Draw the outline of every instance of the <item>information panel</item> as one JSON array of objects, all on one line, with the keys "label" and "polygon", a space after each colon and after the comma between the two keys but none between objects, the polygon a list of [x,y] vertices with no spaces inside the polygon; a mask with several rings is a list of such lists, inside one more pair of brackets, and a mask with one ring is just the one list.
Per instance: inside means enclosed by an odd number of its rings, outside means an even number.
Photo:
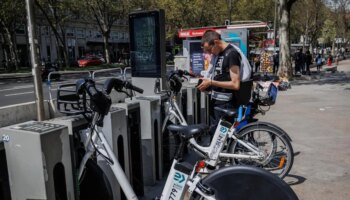
[{"label": "information panel", "polygon": [[146,77],[161,78],[161,65],[162,61],[161,56],[161,49],[162,42],[161,33],[164,28],[164,13],[163,9],[158,11],[151,11],[145,12],[133,13],[129,15],[130,44],[130,54],[132,74],[133,77]]},{"label": "information panel", "polygon": [[201,71],[205,70],[204,69],[204,57],[203,50],[201,47],[201,43],[199,42],[194,42],[190,43],[190,55],[191,69],[190,69],[192,73],[196,75],[200,75]]}]

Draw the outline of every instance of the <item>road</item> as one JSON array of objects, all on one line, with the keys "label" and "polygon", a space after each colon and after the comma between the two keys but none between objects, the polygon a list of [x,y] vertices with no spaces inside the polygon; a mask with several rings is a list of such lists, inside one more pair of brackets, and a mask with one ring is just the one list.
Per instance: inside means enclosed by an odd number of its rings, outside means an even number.
[{"label": "road", "polygon": [[[26,77],[24,78],[18,78],[4,79],[0,80],[0,107],[16,104],[35,101],[34,84],[32,77]],[[88,77],[88,72],[81,72],[75,73],[69,74],[62,74],[60,81],[54,81],[56,80],[51,81],[51,88],[49,86],[46,81],[42,83],[43,90],[44,100],[49,100],[49,89],[51,89],[51,92],[53,98],[56,98],[57,88],[58,86],[63,84],[74,83],[78,79]],[[120,74],[116,74],[115,70],[110,72],[95,74],[96,79],[100,80],[100,79],[104,80],[107,77],[120,77]]]}]

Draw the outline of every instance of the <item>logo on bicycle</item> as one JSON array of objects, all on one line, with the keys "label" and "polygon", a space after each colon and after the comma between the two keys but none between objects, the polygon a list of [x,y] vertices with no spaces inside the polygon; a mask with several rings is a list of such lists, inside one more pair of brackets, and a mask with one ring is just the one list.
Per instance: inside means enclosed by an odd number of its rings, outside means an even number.
[{"label": "logo on bicycle", "polygon": [[223,126],[221,127],[220,128],[220,132],[223,134],[227,133],[228,130],[229,129]]},{"label": "logo on bicycle", "polygon": [[185,181],[185,176],[182,174],[178,172],[176,172],[175,175],[174,180],[180,183],[183,183],[181,182]]}]

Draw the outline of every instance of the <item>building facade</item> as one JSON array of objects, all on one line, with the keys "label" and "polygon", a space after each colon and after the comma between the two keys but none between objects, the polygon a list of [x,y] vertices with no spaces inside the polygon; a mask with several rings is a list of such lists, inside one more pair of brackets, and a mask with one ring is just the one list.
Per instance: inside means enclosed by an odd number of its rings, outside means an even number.
[{"label": "building facade", "polygon": [[[70,64],[74,63],[77,59],[89,55],[103,57],[104,47],[103,37],[97,24],[92,20],[89,22],[77,19],[78,20],[71,21],[65,24],[64,28],[66,36],[66,44],[69,63]],[[63,51],[62,47],[59,47],[54,33],[44,17],[39,16],[36,20],[36,34],[40,53],[39,58],[41,62],[55,62],[59,60],[60,51]],[[114,24],[111,31],[109,41],[110,58],[112,62],[117,62],[122,55],[122,52],[127,52],[129,47],[129,33],[127,20],[117,20]],[[19,66],[30,68],[30,61],[27,28],[24,24],[16,29],[16,44],[19,61]],[[10,57],[4,38],[0,37],[0,59],[2,67]]]}]

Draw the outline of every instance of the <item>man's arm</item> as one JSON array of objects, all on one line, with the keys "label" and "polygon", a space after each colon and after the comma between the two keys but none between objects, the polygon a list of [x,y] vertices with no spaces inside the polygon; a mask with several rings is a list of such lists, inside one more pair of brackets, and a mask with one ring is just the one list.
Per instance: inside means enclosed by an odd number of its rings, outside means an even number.
[{"label": "man's arm", "polygon": [[232,65],[230,68],[230,75],[231,81],[217,81],[213,80],[212,82],[212,86],[219,87],[227,89],[235,90],[239,90],[240,88],[240,70],[239,66],[235,65]]},{"label": "man's arm", "polygon": [[230,75],[231,81],[219,81],[207,79],[203,79],[203,82],[197,87],[200,91],[204,91],[210,86],[220,87],[222,88],[234,90],[239,90],[240,86],[240,70],[239,66],[235,65],[232,65],[230,68]]}]

